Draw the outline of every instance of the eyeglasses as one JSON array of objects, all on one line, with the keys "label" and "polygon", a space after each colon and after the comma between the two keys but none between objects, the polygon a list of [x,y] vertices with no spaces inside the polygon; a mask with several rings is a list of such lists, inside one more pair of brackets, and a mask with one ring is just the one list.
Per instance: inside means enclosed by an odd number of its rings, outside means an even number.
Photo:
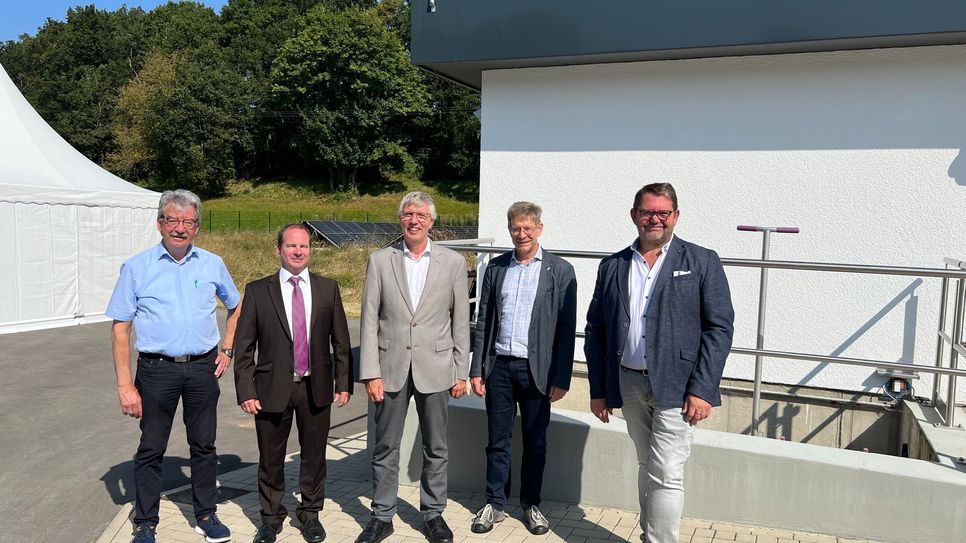
[{"label": "eyeglasses", "polygon": [[663,222],[668,220],[674,212],[673,210],[662,210],[656,211],[641,209],[637,209],[636,212],[638,217],[645,220],[650,221],[652,217],[657,216],[659,220]]},{"label": "eyeglasses", "polygon": [[509,230],[512,235],[517,235],[521,233],[521,232],[527,235],[531,234],[539,227],[535,226],[528,226],[524,227],[519,227],[513,228]]},{"label": "eyeglasses", "polygon": [[401,218],[405,220],[410,220],[414,218],[420,222],[424,222],[428,221],[431,217],[431,215],[425,213],[409,212],[405,212],[401,214]]},{"label": "eyeglasses", "polygon": [[195,219],[180,219],[168,217],[164,217],[158,220],[165,225],[170,228],[174,228],[179,224],[183,224],[187,228],[191,229],[199,225],[200,221]]}]

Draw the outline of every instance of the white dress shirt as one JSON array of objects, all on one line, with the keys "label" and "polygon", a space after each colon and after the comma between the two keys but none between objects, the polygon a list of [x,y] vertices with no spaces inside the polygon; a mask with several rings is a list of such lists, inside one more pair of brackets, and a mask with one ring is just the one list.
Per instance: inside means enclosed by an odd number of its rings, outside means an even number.
[{"label": "white dress shirt", "polygon": [[430,263],[431,248],[432,244],[427,238],[427,245],[425,250],[417,260],[404,241],[403,244],[405,271],[408,283],[409,291],[414,311],[417,309],[423,292]]},{"label": "white dress shirt", "polygon": [[673,239],[673,233],[670,240],[662,246],[653,267],[649,267],[638,249],[637,240],[631,247],[633,254],[629,270],[629,278],[628,282],[630,323],[626,343],[624,347],[621,365],[632,369],[643,370],[647,368],[646,357],[646,314],[655,283],[663,264],[665,255]]},{"label": "white dress shirt", "polygon": [[[293,275],[284,268],[280,268],[279,275],[283,302],[286,316],[290,332],[294,334],[292,316],[292,297],[294,290],[294,286],[288,281]],[[311,343],[310,339],[311,315],[312,303],[311,286],[309,278],[309,272],[307,268],[297,275],[301,278],[299,286],[302,293],[305,313],[306,333],[307,342]],[[311,348],[309,354],[309,367],[305,375],[311,374]]]}]

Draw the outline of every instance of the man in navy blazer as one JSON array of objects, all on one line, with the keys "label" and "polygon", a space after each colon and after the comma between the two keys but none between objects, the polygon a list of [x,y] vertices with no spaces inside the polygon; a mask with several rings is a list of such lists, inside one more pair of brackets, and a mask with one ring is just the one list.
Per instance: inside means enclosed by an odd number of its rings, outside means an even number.
[{"label": "man in navy blazer", "polygon": [[584,347],[588,368],[592,413],[606,424],[614,408],[620,408],[635,446],[639,465],[638,485],[641,508],[641,540],[653,543],[677,543],[684,500],[684,467],[690,452],[694,424],[708,417],[712,406],[720,405],[719,384],[732,343],[734,314],[728,283],[717,253],[675,237],[672,232],[680,216],[676,193],[670,183],[653,183],[639,189],[629,214],[638,231],[638,239],[630,246],[602,260],[588,312]]},{"label": "man in navy blazer", "polygon": [[520,407],[523,450],[521,470],[520,500],[525,525],[532,534],[541,535],[549,531],[549,522],[539,509],[546,456],[546,434],[550,419],[550,403],[562,399],[570,387],[575,340],[577,285],[573,266],[540,246],[538,239],[542,232],[541,208],[530,202],[516,202],[507,210],[508,226],[514,249],[493,259],[486,268],[482,284],[479,315],[474,336],[470,379],[475,394],[484,396],[488,422],[486,485],[486,504],[472,520],[471,530],[476,533],[490,532],[494,523],[502,521],[510,490],[511,445],[516,409]]}]

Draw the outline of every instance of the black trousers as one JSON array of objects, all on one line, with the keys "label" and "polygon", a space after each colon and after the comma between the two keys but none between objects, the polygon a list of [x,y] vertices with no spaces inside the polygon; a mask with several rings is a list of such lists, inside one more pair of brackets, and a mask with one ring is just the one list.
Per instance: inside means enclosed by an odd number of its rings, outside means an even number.
[{"label": "black trousers", "polygon": [[215,444],[217,420],[217,404],[220,393],[218,381],[214,374],[216,353],[212,352],[206,359],[190,362],[175,362],[142,358],[138,359],[135,383],[142,399],[141,437],[135,460],[134,473],[136,492],[134,523],[158,524],[160,495],[162,482],[162,464],[175,414],[180,400],[183,406],[183,417],[190,454],[191,482],[195,517],[202,517],[215,511],[217,499],[216,487],[217,459]]},{"label": "black trousers", "polygon": [[285,493],[284,464],[287,443],[294,417],[298,433],[300,448],[300,463],[299,484],[302,500],[297,510],[297,516],[302,521],[317,517],[323,506],[326,469],[325,456],[331,413],[330,404],[318,408],[312,396],[310,380],[314,377],[310,376],[297,383],[293,381],[288,406],[283,412],[261,412],[255,415],[256,434],[259,451],[258,480],[262,522],[270,524],[282,524],[288,513],[282,502]]}]

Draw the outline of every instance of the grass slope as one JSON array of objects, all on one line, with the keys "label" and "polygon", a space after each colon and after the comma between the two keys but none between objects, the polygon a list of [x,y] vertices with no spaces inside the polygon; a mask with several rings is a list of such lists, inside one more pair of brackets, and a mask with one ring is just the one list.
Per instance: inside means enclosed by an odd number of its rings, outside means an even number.
[{"label": "grass slope", "polygon": [[430,184],[411,178],[395,179],[378,189],[379,194],[330,193],[316,182],[293,180],[278,181],[242,180],[229,183],[227,196],[204,201],[204,232],[248,230],[274,231],[282,224],[313,219],[383,222],[395,222],[398,203],[407,192],[417,190],[426,192],[434,198],[441,224],[458,224],[475,223],[478,215],[478,198],[473,187],[461,182],[439,182]]}]

